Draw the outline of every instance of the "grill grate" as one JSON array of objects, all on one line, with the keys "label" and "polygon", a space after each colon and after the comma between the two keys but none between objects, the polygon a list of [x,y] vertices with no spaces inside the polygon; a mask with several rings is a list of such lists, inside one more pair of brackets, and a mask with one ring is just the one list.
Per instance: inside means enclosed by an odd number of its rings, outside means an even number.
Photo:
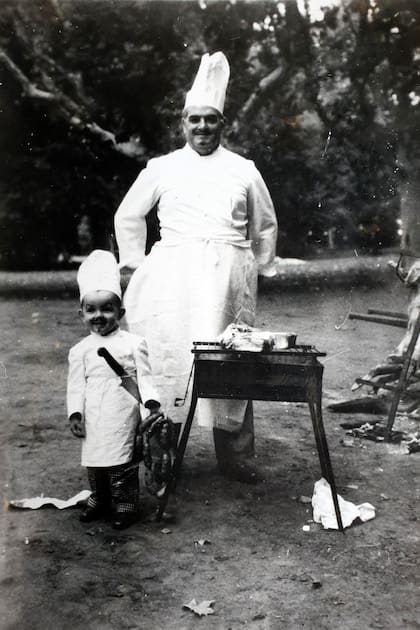
[{"label": "grill grate", "polygon": [[291,356],[295,355],[304,356],[326,356],[326,353],[318,350],[315,346],[311,345],[299,344],[287,349],[277,350],[260,351],[256,352],[247,350],[229,349],[225,348],[218,342],[194,341],[193,346],[192,353],[198,353],[202,352],[213,353],[222,353],[226,354],[233,353],[237,353],[255,355],[286,355]]}]

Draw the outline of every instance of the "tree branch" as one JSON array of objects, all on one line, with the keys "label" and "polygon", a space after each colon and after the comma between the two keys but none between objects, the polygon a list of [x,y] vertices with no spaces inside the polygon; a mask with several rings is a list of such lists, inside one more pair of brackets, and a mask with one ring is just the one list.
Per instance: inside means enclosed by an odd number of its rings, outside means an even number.
[{"label": "tree branch", "polygon": [[49,92],[40,89],[33,85],[26,76],[4,51],[0,50],[0,63],[2,62],[19,83],[22,89],[23,94],[31,98],[40,99],[51,101],[54,100],[54,96]]},{"label": "tree branch", "polygon": [[255,110],[262,99],[266,97],[269,92],[273,89],[280,78],[285,73],[284,68],[280,67],[274,69],[267,75],[261,79],[252,93],[239,111],[235,119],[232,123],[232,130],[237,131],[241,123],[248,119]]},{"label": "tree branch", "polygon": [[144,160],[145,150],[139,139],[131,138],[126,142],[119,143],[112,132],[104,129],[94,121],[91,120],[86,109],[83,105],[78,105],[76,102],[54,86],[53,82],[50,81],[51,89],[48,91],[37,87],[22,71],[14,62],[4,50],[0,50],[0,61],[9,71],[17,81],[21,88],[23,97],[35,100],[43,101],[56,106],[56,112],[70,125],[83,131],[87,131],[91,136],[109,144],[115,151],[128,157],[136,159],[143,158]]},{"label": "tree branch", "polygon": [[145,153],[145,149],[139,141],[138,139],[132,137],[126,142],[117,142],[114,133],[104,129],[94,122],[92,123],[87,123],[85,126],[90,132],[104,142],[109,142],[115,150],[124,155],[131,158],[137,158],[144,157]]}]

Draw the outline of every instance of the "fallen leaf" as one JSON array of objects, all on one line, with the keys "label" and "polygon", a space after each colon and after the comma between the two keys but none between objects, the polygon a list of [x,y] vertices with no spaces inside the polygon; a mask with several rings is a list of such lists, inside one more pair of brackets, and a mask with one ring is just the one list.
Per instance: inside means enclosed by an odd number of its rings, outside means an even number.
[{"label": "fallen leaf", "polygon": [[183,604],[183,608],[190,610],[199,616],[204,616],[214,614],[214,610],[210,607],[215,603],[215,600],[205,600],[199,603],[196,602],[195,597],[187,604]]},{"label": "fallen leaf", "polygon": [[347,447],[351,448],[355,446],[354,440],[350,439],[342,439],[341,441],[340,439],[340,443],[343,447]]},{"label": "fallen leaf", "polygon": [[124,597],[128,592],[128,590],[126,586],[121,584],[117,586],[114,591],[110,593],[110,596],[118,598]]},{"label": "fallen leaf", "polygon": [[218,555],[214,556],[214,560],[221,562],[223,562],[228,560],[232,557],[231,556],[220,554],[222,555]]}]

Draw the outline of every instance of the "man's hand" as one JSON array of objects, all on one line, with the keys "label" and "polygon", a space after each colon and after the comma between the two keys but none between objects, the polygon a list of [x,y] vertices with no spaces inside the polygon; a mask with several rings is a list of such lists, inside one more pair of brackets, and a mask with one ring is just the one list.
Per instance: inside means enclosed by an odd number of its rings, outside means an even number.
[{"label": "man's hand", "polygon": [[85,428],[85,424],[81,414],[75,411],[69,418],[70,425],[70,429],[72,433],[75,437],[82,438],[86,436]]}]

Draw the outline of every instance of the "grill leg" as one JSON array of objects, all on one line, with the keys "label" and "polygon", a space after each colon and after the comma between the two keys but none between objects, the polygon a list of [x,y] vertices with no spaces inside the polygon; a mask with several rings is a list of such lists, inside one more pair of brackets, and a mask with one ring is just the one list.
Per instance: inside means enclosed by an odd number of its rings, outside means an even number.
[{"label": "grill leg", "polygon": [[322,371],[310,377],[307,384],[307,396],[312,422],[314,434],[320,462],[322,474],[326,478],[330,485],[335,512],[339,529],[343,533],[345,534],[341,516],[333,471],[330,459],[328,447],[323,423],[321,402],[322,394],[322,385],[321,381]]},{"label": "grill leg", "polygon": [[177,449],[172,471],[171,479],[167,483],[164,493],[160,499],[158,509],[156,515],[156,520],[160,521],[166,507],[170,493],[175,490],[177,481],[179,476],[192,424],[197,403],[197,395],[196,388],[194,383],[193,387],[191,403],[190,407]]}]

